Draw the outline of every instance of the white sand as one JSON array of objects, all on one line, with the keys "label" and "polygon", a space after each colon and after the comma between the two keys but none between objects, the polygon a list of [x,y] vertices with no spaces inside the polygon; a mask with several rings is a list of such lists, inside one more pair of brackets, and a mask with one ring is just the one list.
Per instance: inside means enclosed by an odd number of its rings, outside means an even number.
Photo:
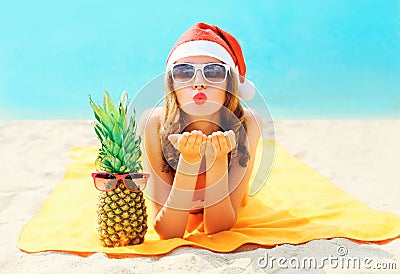
[{"label": "white sand", "polygon": [[[276,257],[284,257],[288,260],[294,257],[299,259],[312,256],[318,260],[324,257],[337,256],[336,250],[339,245],[346,247],[349,251],[349,256],[361,258],[373,257],[375,262],[388,263],[397,262],[397,273],[400,269],[400,240],[396,240],[384,245],[360,245],[344,239],[319,240],[296,246],[283,245],[270,249],[248,246],[241,248],[239,252],[228,254],[219,254],[196,248],[179,248],[166,256],[133,258],[134,259],[108,259],[102,254],[95,254],[86,258],[62,253],[52,252],[29,254],[20,251],[15,245],[24,224],[35,215],[56,184],[62,180],[69,158],[70,147],[84,145],[98,145],[91,123],[87,121],[14,121],[0,124],[0,166],[3,170],[0,190],[0,273],[142,273],[159,272],[192,273],[251,273],[256,272],[293,273],[299,270],[272,268],[262,269],[257,264],[258,259],[266,254]],[[400,139],[400,120],[308,120],[288,121],[275,122],[277,140],[297,157],[328,177],[338,186],[375,209],[389,211],[400,216],[400,175],[399,171]],[[317,271],[338,273],[349,272],[359,273],[359,269],[347,270],[339,268],[335,270],[326,269]],[[385,273],[381,270],[377,273]]]}]

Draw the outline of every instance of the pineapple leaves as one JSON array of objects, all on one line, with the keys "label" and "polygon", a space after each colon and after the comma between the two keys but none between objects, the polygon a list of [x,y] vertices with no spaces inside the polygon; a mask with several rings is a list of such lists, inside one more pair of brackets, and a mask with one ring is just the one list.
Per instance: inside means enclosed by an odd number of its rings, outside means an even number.
[{"label": "pineapple leaves", "polygon": [[122,135],[122,131],[119,125],[116,123],[114,126],[112,133],[113,138],[116,143],[120,146],[122,146],[122,141],[123,137]]},{"label": "pineapple leaves", "polygon": [[116,106],[115,105],[111,97],[107,91],[105,91],[104,94],[104,98],[103,103],[105,112],[111,114],[116,114],[117,112]]},{"label": "pineapple leaves", "polygon": [[129,103],[128,97],[128,93],[125,91],[124,90],[120,98],[119,102],[119,106],[118,106],[120,117],[121,117],[125,118],[126,116],[127,111]]},{"label": "pineapple leaves", "polygon": [[91,96],[89,95],[91,105],[96,120],[94,124],[94,129],[101,146],[95,163],[101,170],[114,173],[120,173],[142,171],[141,158],[142,153],[140,148],[141,136],[136,136],[137,124],[135,121],[136,117],[136,112],[134,108],[132,117],[127,118],[129,105],[128,93],[123,91],[117,107],[109,94],[106,90],[104,93],[103,106],[94,104]]}]

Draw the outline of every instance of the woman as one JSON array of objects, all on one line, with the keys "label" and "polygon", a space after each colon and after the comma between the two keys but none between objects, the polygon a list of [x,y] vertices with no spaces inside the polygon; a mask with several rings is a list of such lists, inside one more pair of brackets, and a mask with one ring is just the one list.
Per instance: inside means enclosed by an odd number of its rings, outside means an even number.
[{"label": "woman", "polygon": [[150,176],[147,191],[152,203],[154,228],[162,239],[184,236],[185,231],[190,232],[195,229],[211,234],[230,229],[235,225],[240,205],[246,198],[248,185],[254,162],[254,158],[261,131],[253,113],[249,110],[243,109],[239,99],[250,99],[255,91],[254,86],[245,77],[246,68],[240,46],[234,37],[216,26],[198,23],[185,32],[176,43],[167,60],[166,93],[163,107],[157,108],[149,115],[142,118],[144,153]]}]

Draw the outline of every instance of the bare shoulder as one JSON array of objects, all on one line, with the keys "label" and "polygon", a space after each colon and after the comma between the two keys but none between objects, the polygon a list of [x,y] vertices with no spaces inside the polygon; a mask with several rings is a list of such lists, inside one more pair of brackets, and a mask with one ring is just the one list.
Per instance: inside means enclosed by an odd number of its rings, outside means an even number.
[{"label": "bare shoulder", "polygon": [[138,131],[141,135],[141,133],[151,134],[158,133],[160,126],[160,119],[163,112],[163,107],[156,107],[158,108],[153,108],[145,110],[140,117],[138,124]]},{"label": "bare shoulder", "polygon": [[245,108],[244,111],[245,115],[244,116],[247,126],[249,136],[254,136],[257,140],[261,135],[261,134],[263,127],[263,121],[261,116],[255,111],[249,108]]},{"label": "bare shoulder", "polygon": [[[160,120],[163,110],[160,106],[160,108],[149,109],[143,112],[139,120],[138,127],[138,131],[140,135],[141,133],[142,139],[142,143],[144,150],[145,156],[153,163],[159,162],[159,158],[162,159],[161,150],[161,145],[159,132],[160,126]],[[161,163],[158,164],[161,165]]]},{"label": "bare shoulder", "polygon": [[142,136],[143,140],[142,145],[144,146],[144,150],[145,158],[149,160],[152,165],[161,166],[163,157],[162,157],[160,137],[159,130],[160,132],[160,119],[162,114],[163,108],[155,108],[144,111],[139,120],[138,126],[138,130]]},{"label": "bare shoulder", "polygon": [[[150,173],[154,172],[157,173],[157,171],[162,170],[163,162],[162,148],[161,146],[159,130],[160,128],[160,119],[162,114],[163,108],[159,107],[161,108],[157,108],[146,110],[141,116],[139,122],[138,127],[143,137],[142,142],[145,159],[152,168],[150,169]],[[157,177],[153,176],[153,180]]]},{"label": "bare shoulder", "polygon": [[165,190],[166,185],[172,185],[173,179],[172,173],[162,172],[164,164],[164,158],[161,145],[161,138],[159,132],[161,122],[160,121],[164,110],[161,106],[160,108],[149,109],[142,113],[139,122],[138,127],[141,131],[143,135],[142,143],[144,160],[146,171],[151,175],[147,184],[147,191],[151,198],[150,200],[152,205],[153,212],[153,216],[156,216],[161,209],[168,195],[170,189]]}]

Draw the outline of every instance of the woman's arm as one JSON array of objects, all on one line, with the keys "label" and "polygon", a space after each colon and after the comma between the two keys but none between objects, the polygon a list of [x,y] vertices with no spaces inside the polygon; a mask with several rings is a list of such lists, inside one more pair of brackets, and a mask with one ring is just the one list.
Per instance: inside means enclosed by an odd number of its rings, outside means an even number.
[{"label": "woman's arm", "polygon": [[154,228],[159,235],[161,239],[165,239],[177,237],[183,237],[187,223],[197,179],[197,174],[201,164],[191,164],[185,161],[182,156],[180,156],[175,176],[168,196],[163,206],[157,212],[153,221]]},{"label": "woman's arm", "polygon": [[[226,151],[224,157],[217,157],[207,160],[206,187],[205,200],[206,198],[206,207],[204,211],[204,226],[206,234],[212,234],[221,231],[230,229],[236,223],[238,211],[244,195],[247,191],[248,185],[253,167],[258,142],[261,135],[261,128],[252,112],[246,109],[246,114],[248,145],[250,156],[247,167],[243,167],[235,161],[232,165],[228,175],[228,164]],[[220,147],[225,145],[223,138],[219,140]],[[210,163],[210,160],[216,160],[213,162]]]},{"label": "woman's arm", "polygon": [[206,158],[207,165],[206,178],[205,203],[204,214],[204,230],[206,234],[212,234],[221,231],[230,229],[235,224],[236,220],[235,212],[231,201],[229,192],[228,169],[228,161],[226,155],[224,157],[216,158],[212,165],[207,164],[214,159]]},{"label": "woman's arm", "polygon": [[[144,158],[150,174],[147,191],[151,200],[153,212],[153,224],[156,231],[162,240],[175,237],[183,237],[186,227],[195,186],[200,165],[200,161],[196,162],[196,159],[190,157],[185,151],[186,145],[195,147],[196,143],[193,139],[188,136],[180,140],[182,144],[186,140],[185,146],[180,147],[184,152],[179,159],[175,178],[171,173],[161,172],[164,164],[159,133],[159,124],[160,110],[154,112],[148,117],[143,117],[139,126],[143,131],[144,147]],[[188,155],[185,160],[183,155]],[[142,122],[144,118],[146,122]]]}]

